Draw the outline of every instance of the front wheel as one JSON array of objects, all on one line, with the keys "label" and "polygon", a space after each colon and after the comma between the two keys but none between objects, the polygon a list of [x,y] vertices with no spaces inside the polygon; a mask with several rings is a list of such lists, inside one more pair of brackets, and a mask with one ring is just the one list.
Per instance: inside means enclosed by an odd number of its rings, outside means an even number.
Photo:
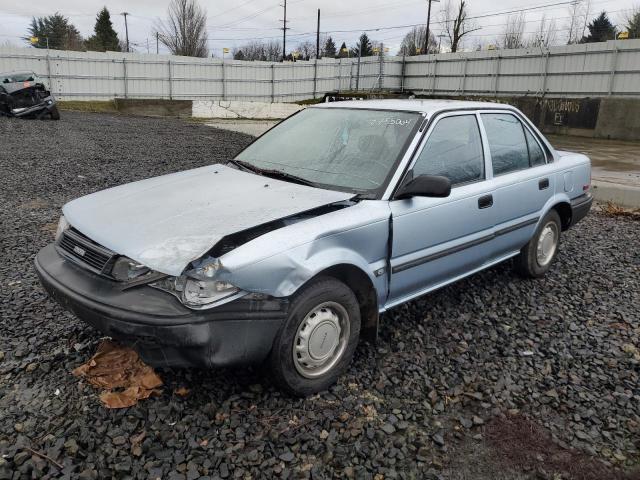
[{"label": "front wheel", "polygon": [[53,106],[50,110],[50,118],[53,120],[60,120],[60,114],[58,109],[57,106]]},{"label": "front wheel", "polygon": [[356,296],[348,286],[336,279],[328,277],[314,279],[297,293],[291,303],[288,316],[274,342],[269,361],[272,375],[278,386],[289,393],[299,396],[306,396],[326,389],[337,381],[340,375],[345,372],[351,361],[359,340],[360,324],[360,310]]},{"label": "front wheel", "polygon": [[518,273],[525,277],[534,278],[539,278],[544,276],[551,266],[557,254],[560,242],[561,226],[560,216],[555,210],[551,210],[543,219],[531,240],[522,248],[520,253],[515,260],[515,268]]}]

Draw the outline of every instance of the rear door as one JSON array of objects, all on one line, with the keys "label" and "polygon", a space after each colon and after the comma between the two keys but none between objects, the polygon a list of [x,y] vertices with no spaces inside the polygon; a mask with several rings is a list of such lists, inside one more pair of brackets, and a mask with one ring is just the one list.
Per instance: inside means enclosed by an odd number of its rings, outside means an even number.
[{"label": "rear door", "polygon": [[452,183],[451,195],[446,198],[415,197],[408,199],[390,201],[393,233],[392,239],[390,293],[387,308],[428,291],[477,269],[488,259],[489,243],[493,237],[493,187],[487,176],[487,154],[484,148],[477,115],[473,112],[456,112],[440,116],[433,124],[408,174],[415,176],[423,174],[448,176]]},{"label": "rear door", "polygon": [[553,196],[555,187],[555,177],[548,162],[551,157],[535,134],[517,114],[507,111],[486,112],[480,115],[490,155],[494,190],[495,239],[492,243],[492,255],[494,259],[510,255],[516,252],[525,245],[532,236],[547,201]]}]

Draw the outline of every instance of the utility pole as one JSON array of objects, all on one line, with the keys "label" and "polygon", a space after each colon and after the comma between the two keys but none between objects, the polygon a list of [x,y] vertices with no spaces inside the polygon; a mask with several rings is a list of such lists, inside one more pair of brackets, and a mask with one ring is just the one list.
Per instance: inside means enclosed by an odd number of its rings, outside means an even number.
[{"label": "utility pole", "polygon": [[427,0],[428,4],[428,11],[426,27],[426,31],[424,49],[424,53],[427,54],[429,53],[428,48],[429,41],[430,27],[430,22],[431,8],[432,0]]},{"label": "utility pole", "polygon": [[320,9],[318,9],[317,14],[317,27],[316,46],[316,60],[320,58]]},{"label": "utility pole", "polygon": [[286,58],[286,31],[288,30],[287,23],[286,14],[287,16],[287,0],[284,0],[284,4],[282,5],[284,9],[283,26],[282,31],[283,29],[283,52],[282,61],[284,62]]},{"label": "utility pole", "polygon": [[120,14],[124,16],[125,23],[126,43],[126,52],[129,53],[129,44],[128,29],[127,16],[130,14],[127,12],[123,12]]}]

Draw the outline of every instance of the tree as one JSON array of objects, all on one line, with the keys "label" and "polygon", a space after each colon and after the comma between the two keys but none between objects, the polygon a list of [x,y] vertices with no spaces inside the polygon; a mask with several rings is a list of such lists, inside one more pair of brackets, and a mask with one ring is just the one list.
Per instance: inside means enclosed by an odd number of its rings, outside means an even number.
[{"label": "tree", "polygon": [[207,15],[206,10],[201,7],[196,0],[171,0],[168,9],[168,17],[166,22],[160,21],[157,26],[157,30],[159,33],[159,40],[175,55],[179,55],[197,57],[208,57],[208,49],[207,44],[208,40],[206,23],[207,21]]},{"label": "tree", "polygon": [[465,0],[461,0],[457,6],[454,5],[452,0],[447,0],[441,15],[444,26],[445,33],[449,40],[451,48],[451,52],[455,52],[459,50],[460,43],[464,36],[474,31],[480,29],[468,19],[467,5]]},{"label": "tree", "polygon": [[364,32],[360,35],[359,40],[356,44],[356,46],[351,49],[351,56],[356,57],[360,56],[363,57],[373,56],[373,51],[372,44],[366,32]]},{"label": "tree", "polygon": [[640,4],[631,10],[628,14],[626,20],[626,30],[629,34],[630,39],[636,38],[640,38]]},{"label": "tree", "polygon": [[502,48],[507,49],[515,49],[524,47],[524,32],[526,21],[524,13],[521,13],[516,15],[512,15],[508,17],[502,37]]},{"label": "tree", "polygon": [[345,58],[349,57],[349,51],[347,47],[345,42],[343,42],[338,53],[337,58]]},{"label": "tree", "polygon": [[322,56],[324,57],[335,58],[336,56],[336,46],[331,36],[329,36],[326,41],[322,50]]},{"label": "tree", "polygon": [[591,21],[587,27],[589,31],[589,35],[582,37],[581,43],[603,42],[607,40],[611,40],[616,38],[616,29],[609,19],[605,11],[602,11],[600,15]]},{"label": "tree", "polygon": [[42,17],[33,17],[30,25],[28,29],[29,35],[23,39],[31,44],[31,37],[37,37],[38,41],[34,46],[37,48],[48,48],[62,50],[74,50],[79,51],[83,50],[83,40],[79,32],[75,26],[71,24],[69,20],[58,12],[53,15]]},{"label": "tree", "polygon": [[95,51],[105,52],[106,51],[121,51],[118,36],[114,29],[110,17],[110,13],[105,6],[98,14],[96,18],[96,22],[94,28],[94,35],[87,39],[86,44],[87,49]]},{"label": "tree", "polygon": [[233,53],[233,56],[234,60],[245,60],[245,57],[243,52],[240,48]]},{"label": "tree", "polygon": [[543,14],[538,29],[535,34],[531,42],[531,46],[538,47],[548,47],[554,45],[556,41],[557,31],[556,26],[554,18],[547,23],[546,15]]},{"label": "tree", "polygon": [[428,52],[423,51],[425,42],[426,26],[415,26],[406,34],[401,43],[399,54],[402,55],[413,56],[428,53],[436,53],[438,48],[435,37],[432,31],[430,31],[428,46]]}]

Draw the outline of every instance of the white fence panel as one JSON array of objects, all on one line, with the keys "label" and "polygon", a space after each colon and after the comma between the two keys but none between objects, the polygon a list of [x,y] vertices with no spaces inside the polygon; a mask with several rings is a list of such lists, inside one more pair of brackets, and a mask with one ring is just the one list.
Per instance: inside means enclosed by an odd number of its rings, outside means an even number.
[{"label": "white fence panel", "polygon": [[640,39],[545,48],[472,52],[406,57],[380,57],[325,59],[289,63],[253,62],[160,55],[61,51],[27,48],[0,47],[0,71],[31,70],[48,81],[52,91],[60,100],[108,100],[116,97],[203,100],[236,100],[270,102],[290,102],[323,96],[327,92],[352,91],[402,90],[437,96],[478,95],[486,96],[527,95],[560,97],[609,96],[640,96]]}]

